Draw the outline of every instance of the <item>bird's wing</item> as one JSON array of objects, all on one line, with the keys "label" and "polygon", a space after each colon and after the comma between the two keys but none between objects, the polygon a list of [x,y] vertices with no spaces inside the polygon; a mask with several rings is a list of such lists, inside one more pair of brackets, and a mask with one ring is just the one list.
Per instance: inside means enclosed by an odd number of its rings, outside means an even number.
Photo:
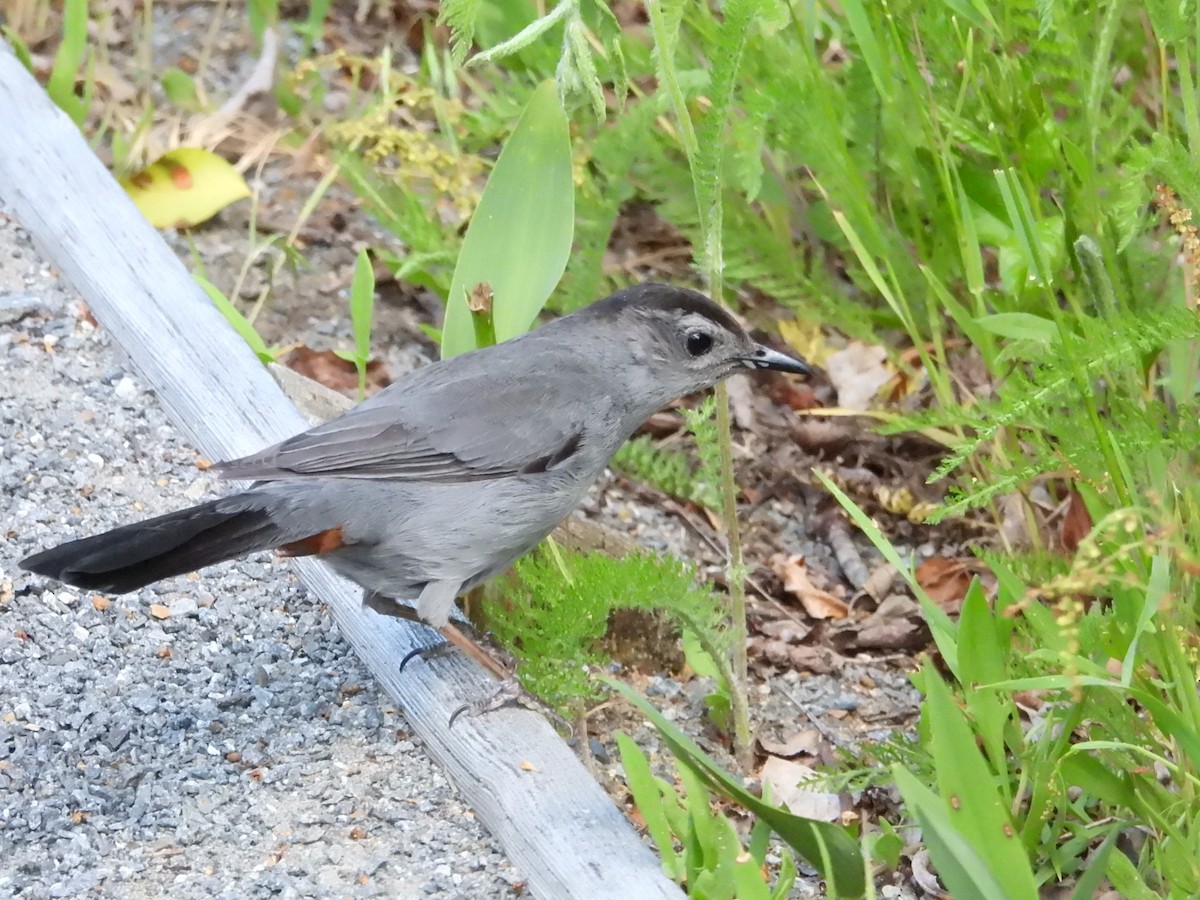
[{"label": "bird's wing", "polygon": [[528,373],[500,383],[491,372],[472,374],[460,368],[435,366],[406,377],[367,402],[330,421],[258,453],[217,466],[222,477],[243,480],[274,480],[304,476],[318,476],[447,483],[485,480],[546,471],[564,463],[579,450],[585,424],[579,405],[547,389],[545,372]]}]

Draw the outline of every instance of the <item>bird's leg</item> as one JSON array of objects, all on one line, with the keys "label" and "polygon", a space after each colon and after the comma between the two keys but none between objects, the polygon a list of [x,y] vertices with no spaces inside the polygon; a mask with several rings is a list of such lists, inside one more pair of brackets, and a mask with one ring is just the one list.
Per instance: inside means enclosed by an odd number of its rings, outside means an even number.
[{"label": "bird's leg", "polygon": [[[363,607],[368,608],[381,615],[419,624],[432,630],[432,626],[423,621],[415,608],[376,591],[364,589],[362,601]],[[414,649],[405,655],[398,664],[401,672],[414,657],[429,659],[452,651],[455,645],[446,639],[437,643]]]},{"label": "bird's leg", "polygon": [[[442,655],[456,647],[480,665],[489,673],[502,682],[512,678],[509,670],[455,624],[448,623],[436,630],[446,640],[439,644],[418,648],[410,652],[402,659],[399,667],[401,671],[415,656],[427,659]],[[378,592],[364,590],[362,605],[382,615],[398,618],[431,627],[421,616],[419,603],[417,608],[399,602]],[[422,594],[423,599],[431,592],[428,587]],[[433,583],[440,587],[441,583]]]},{"label": "bird's leg", "polygon": [[496,678],[501,681],[515,680],[509,670],[490,653],[474,640],[468,636],[454,624],[448,623],[437,630],[452,645],[458,648]]},{"label": "bird's leg", "polygon": [[[496,688],[478,701],[461,706],[451,714],[449,727],[463,714],[474,717],[512,705],[520,705],[546,714],[570,727],[569,723],[544,708],[525,690],[512,672],[455,624],[448,623],[436,630],[446,640],[437,644],[419,648],[409,652],[401,661],[399,667],[401,671],[415,656],[427,660],[444,654],[456,648],[478,663],[499,681]],[[364,590],[362,605],[382,615],[398,618],[432,627],[422,620],[418,609],[376,592]]]},{"label": "bird's leg", "polygon": [[427,623],[423,622],[415,608],[400,602],[391,597],[369,589],[364,589],[362,599],[362,606],[368,608],[381,615],[419,623],[429,627]]}]

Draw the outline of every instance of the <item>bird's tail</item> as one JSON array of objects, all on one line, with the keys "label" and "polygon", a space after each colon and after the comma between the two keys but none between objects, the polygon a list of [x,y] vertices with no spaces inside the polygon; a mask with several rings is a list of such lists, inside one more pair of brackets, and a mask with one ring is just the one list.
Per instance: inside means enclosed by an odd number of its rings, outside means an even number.
[{"label": "bird's tail", "polygon": [[113,593],[126,593],[153,582],[257,551],[278,547],[287,540],[282,528],[273,521],[261,499],[249,493],[222,499],[119,528],[88,538],[72,541],[21,560],[21,568],[84,589]]}]

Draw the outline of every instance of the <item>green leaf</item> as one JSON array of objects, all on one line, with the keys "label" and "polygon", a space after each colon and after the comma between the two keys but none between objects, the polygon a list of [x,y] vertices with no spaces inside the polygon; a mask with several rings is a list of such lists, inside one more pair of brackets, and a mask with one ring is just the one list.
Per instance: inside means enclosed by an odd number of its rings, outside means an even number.
[{"label": "green leaf", "polygon": [[1125,900],[1159,900],[1161,894],[1150,889],[1142,878],[1133,862],[1123,853],[1109,854],[1106,874],[1119,896]]},{"label": "green leaf", "polygon": [[887,54],[883,51],[871,23],[867,10],[867,5],[860,0],[844,0],[843,9],[848,23],[856,41],[858,50],[869,70],[877,91],[882,102],[887,103],[890,98],[892,90],[890,67]]},{"label": "green leaf", "polygon": [[992,314],[979,317],[974,321],[981,327],[990,333],[1013,340],[1030,340],[1048,344],[1056,343],[1059,338],[1058,328],[1052,320],[1034,314],[1018,312]]},{"label": "green leaf", "polygon": [[576,4],[570,0],[560,0],[557,6],[546,15],[535,20],[514,36],[473,57],[467,66],[476,66],[514,54],[529,46],[549,30],[575,12]]},{"label": "green leaf", "polygon": [[674,800],[664,796],[660,782],[652,773],[645,755],[632,739],[622,732],[616,732],[615,738],[630,791],[646,825],[647,830],[658,849],[661,857],[664,873],[678,883],[682,880],[684,873],[682,859],[675,850],[672,832],[664,806]]},{"label": "green leaf", "polygon": [[250,196],[250,189],[236,169],[222,157],[202,148],[178,148],[167,153],[139,172],[120,180],[122,186],[146,218],[155,228],[189,227],[202,223],[233,202]]},{"label": "green leaf", "polygon": [[1116,806],[1134,807],[1138,802],[1137,794],[1130,776],[1126,773],[1117,773],[1094,756],[1082,751],[1076,752],[1069,751],[1061,760],[1059,767],[1062,776],[1068,786],[1076,786],[1106,803]]},{"label": "green leaf", "polygon": [[440,5],[438,22],[449,26],[451,30],[451,39],[452,57],[455,62],[461,64],[469,51],[473,42],[480,9],[480,0],[445,0]]},{"label": "green leaf", "polygon": [[66,0],[63,16],[62,37],[47,84],[47,92],[56,105],[65,112],[78,125],[82,124],[90,108],[92,85],[89,77],[85,83],[85,94],[81,97],[76,94],[76,84],[87,57],[88,0]]},{"label": "green leaf", "polygon": [[1108,861],[1121,830],[1115,827],[1109,833],[1101,845],[1091,856],[1083,873],[1079,875],[1069,900],[1090,900],[1100,894],[1101,881],[1105,877]]},{"label": "green leaf", "polygon": [[1001,681],[1005,678],[1008,642],[1012,627],[1011,621],[993,614],[979,579],[974,579],[964,599],[959,621],[959,678],[963,688],[966,702],[993,767],[1002,773],[1007,771],[1007,757],[1004,739],[1004,727],[1016,710],[1010,698],[997,692],[977,690],[978,686]]},{"label": "green leaf", "polygon": [[770,805],[750,793],[731,775],[724,770],[642,696],[621,681],[605,678],[605,683],[632,703],[652,722],[680,765],[694,772],[710,790],[738,803],[767,822],[778,836],[821,872],[828,883],[830,896],[859,897],[865,892],[865,873],[859,844],[847,830],[831,823],[811,820]]},{"label": "green leaf", "polygon": [[1014,900],[1035,900],[1037,893],[1012,895],[998,882],[995,876],[966,837],[952,822],[948,805],[904,767],[898,765],[893,767],[893,776],[909,811],[921,827],[923,838],[939,876],[951,896],[963,900]]},{"label": "green leaf", "polygon": [[35,74],[32,58],[27,44],[8,24],[0,25],[0,36],[7,40],[12,50],[21,64],[31,75]]},{"label": "green leaf", "polygon": [[194,79],[181,69],[174,67],[168,67],[161,77],[161,83],[168,100],[177,107],[187,110],[195,110],[198,105],[198,94]]},{"label": "green leaf", "polygon": [[375,277],[371,261],[366,248],[359,251],[353,275],[350,296],[351,313],[357,356],[365,361],[369,358],[371,329],[373,316]]},{"label": "green leaf", "polygon": [[924,670],[926,695],[922,716],[928,719],[929,743],[936,771],[939,793],[948,807],[950,825],[981,857],[1009,897],[1037,897],[1037,889],[1028,858],[996,784],[996,777],[977,748],[974,736],[966,718],[955,702],[947,685],[935,671],[928,667]]},{"label": "green leaf", "polygon": [[474,330],[466,299],[473,287],[484,282],[491,286],[496,340],[503,341],[527,332],[564,272],[573,238],[574,203],[571,150],[567,119],[558,99],[555,83],[549,80],[538,87],[499,156],[466,233],[449,291],[441,351],[446,358],[475,348]]}]

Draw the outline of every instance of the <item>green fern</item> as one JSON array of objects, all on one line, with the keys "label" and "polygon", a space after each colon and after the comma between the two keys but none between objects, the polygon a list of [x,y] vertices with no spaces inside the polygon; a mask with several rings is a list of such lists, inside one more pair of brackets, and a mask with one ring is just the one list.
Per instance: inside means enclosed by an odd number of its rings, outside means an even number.
[{"label": "green fern", "polygon": [[[1096,433],[1080,423],[1081,390],[1095,393],[1104,412],[1108,433],[1114,435],[1124,457],[1144,462],[1156,454],[1191,454],[1200,438],[1193,398],[1178,398],[1171,404],[1128,390],[1105,390],[1104,385],[1121,385],[1122,373],[1141,372],[1146,358],[1155,359],[1172,340],[1200,340],[1200,321],[1191,310],[1173,307],[1152,314],[1127,312],[1103,318],[1075,316],[1076,331],[1064,333],[1054,351],[1009,371],[999,395],[974,407],[950,407],[889,423],[885,431],[900,431],[933,425],[970,434],[942,461],[933,478],[948,477],[1006,432],[1019,438],[1022,454],[1004,466],[990,458],[987,481],[964,484],[953,490],[949,504],[939,512],[939,518],[958,514],[1010,492],[1044,474],[1068,468],[1096,480],[1110,468],[1098,445]],[[1075,360],[1081,365],[1087,380],[1081,386]]]},{"label": "green fern", "polygon": [[450,27],[451,33],[451,47],[454,61],[461,64],[469,51],[473,42],[480,11],[481,0],[442,0],[437,21]]},{"label": "green fern", "polygon": [[519,672],[523,685],[565,715],[572,714],[577,700],[593,700],[599,693],[587,670],[609,662],[597,648],[612,611],[619,609],[664,610],[680,626],[703,634],[706,642],[720,652],[728,648],[718,611],[719,606],[709,589],[696,586],[696,572],[671,557],[642,552],[618,560],[603,554],[554,553],[543,547],[515,563],[516,584],[502,600],[488,605],[488,627],[497,640],[521,657]]},{"label": "green fern", "polygon": [[661,448],[648,436],[638,436],[625,443],[612,460],[612,466],[636,479],[652,485],[674,496],[714,509],[720,504],[717,489],[718,481],[710,474],[697,476],[693,464],[687,455],[680,451]]}]

